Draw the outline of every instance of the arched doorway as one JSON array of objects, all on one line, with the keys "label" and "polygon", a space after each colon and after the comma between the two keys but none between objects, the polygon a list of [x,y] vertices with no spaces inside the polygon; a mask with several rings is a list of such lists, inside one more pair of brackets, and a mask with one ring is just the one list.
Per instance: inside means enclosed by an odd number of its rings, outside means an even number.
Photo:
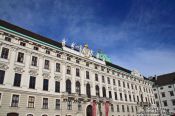
[{"label": "arched doorway", "polygon": [[8,113],[7,116],[19,116],[19,114],[17,113]]},{"label": "arched doorway", "polygon": [[86,109],[86,116],[92,116],[92,106],[90,105],[88,105]]}]

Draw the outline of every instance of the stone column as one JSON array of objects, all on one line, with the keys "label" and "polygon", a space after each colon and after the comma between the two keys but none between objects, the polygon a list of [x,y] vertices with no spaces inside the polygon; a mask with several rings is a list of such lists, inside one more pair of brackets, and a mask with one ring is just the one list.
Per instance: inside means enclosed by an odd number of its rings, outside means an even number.
[{"label": "stone column", "polygon": [[85,73],[85,69],[81,67],[80,70],[80,75],[81,81],[80,79],[81,83],[80,81],[81,85],[81,94],[87,94],[85,93],[85,89],[86,89],[84,85]]},{"label": "stone column", "polygon": [[72,93],[76,93],[75,90],[75,82],[76,72],[75,74],[76,70],[76,68],[73,64],[71,67],[71,79],[72,77],[71,81],[72,85],[71,88],[72,90],[71,91]]},{"label": "stone column", "polygon": [[61,64],[61,78],[62,78],[60,82],[60,92],[65,92],[66,90],[65,86],[66,86],[65,82],[66,84],[65,80],[66,82],[66,64],[67,63],[63,62]]}]

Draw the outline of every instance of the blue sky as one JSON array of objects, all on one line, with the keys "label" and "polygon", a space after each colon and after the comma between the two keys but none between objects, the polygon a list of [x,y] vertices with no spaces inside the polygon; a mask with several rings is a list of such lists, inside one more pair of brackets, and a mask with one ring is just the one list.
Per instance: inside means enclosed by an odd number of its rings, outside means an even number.
[{"label": "blue sky", "polygon": [[136,69],[146,76],[150,76],[173,72],[175,71],[175,0],[0,0],[1,7],[0,8],[0,18],[7,21],[44,36],[60,41],[65,37],[68,43],[74,42],[81,45],[88,43],[90,48],[96,51],[100,49],[110,57],[111,57],[113,63],[122,66],[131,70]]}]

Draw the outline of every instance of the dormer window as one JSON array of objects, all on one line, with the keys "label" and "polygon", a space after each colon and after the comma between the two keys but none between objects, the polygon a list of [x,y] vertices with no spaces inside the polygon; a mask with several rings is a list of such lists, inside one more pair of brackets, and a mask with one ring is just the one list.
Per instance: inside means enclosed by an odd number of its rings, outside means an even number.
[{"label": "dormer window", "polygon": [[57,54],[57,57],[60,58],[61,58],[61,54]]},{"label": "dormer window", "polygon": [[5,37],[5,40],[11,42],[11,38],[9,37]]},{"label": "dormer window", "polygon": [[50,51],[48,50],[46,50],[46,54],[50,54]]},{"label": "dormer window", "polygon": [[26,46],[26,43],[22,42],[20,42],[21,47],[22,46]]}]

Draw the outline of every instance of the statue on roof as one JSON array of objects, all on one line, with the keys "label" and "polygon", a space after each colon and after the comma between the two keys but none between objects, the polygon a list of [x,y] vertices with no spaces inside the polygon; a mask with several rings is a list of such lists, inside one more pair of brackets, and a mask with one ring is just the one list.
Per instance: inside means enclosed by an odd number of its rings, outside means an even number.
[{"label": "statue on roof", "polygon": [[92,53],[90,49],[88,48],[88,44],[85,44],[81,52],[84,56],[88,58],[92,56]]},{"label": "statue on roof", "polygon": [[105,54],[100,50],[99,50],[96,55],[97,58],[103,60],[104,61],[111,62],[111,59]]},{"label": "statue on roof", "polygon": [[65,46],[66,45],[66,41],[64,37],[62,41],[62,46]]}]

